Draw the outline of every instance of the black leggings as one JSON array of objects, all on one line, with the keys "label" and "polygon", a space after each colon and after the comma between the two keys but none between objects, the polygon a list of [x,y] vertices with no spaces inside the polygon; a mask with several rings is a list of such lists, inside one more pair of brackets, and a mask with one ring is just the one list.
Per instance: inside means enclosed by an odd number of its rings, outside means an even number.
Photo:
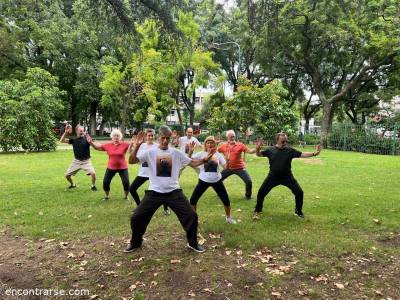
[{"label": "black leggings", "polygon": [[129,189],[129,178],[128,169],[113,170],[108,168],[107,168],[104,176],[103,183],[103,188],[106,192],[110,191],[110,184],[112,180],[116,173],[118,173],[121,179],[124,189],[124,191],[128,191]]},{"label": "black leggings", "polygon": [[223,203],[225,207],[230,207],[230,201],[225,187],[221,179],[218,182],[214,183],[210,183],[203,181],[200,178],[194,190],[190,199],[190,204],[192,205],[196,205],[199,199],[207,189],[211,186],[215,191]]},{"label": "black leggings", "polygon": [[131,218],[131,228],[132,232],[131,245],[138,247],[142,244],[143,236],[152,217],[156,210],[163,204],[167,204],[176,214],[181,224],[186,232],[186,236],[189,244],[193,247],[197,247],[197,235],[198,217],[196,213],[190,205],[185,196],[180,189],[167,193],[159,193],[149,190],[145,191],[145,195],[139,206],[134,209]]},{"label": "black leggings", "polygon": [[[137,191],[138,188],[150,178],[147,177],[137,176],[134,180],[130,186],[129,190],[132,197],[138,206],[140,203],[140,199],[138,194]],[[166,211],[168,208],[167,204],[164,203],[163,206]]]},{"label": "black leggings", "polygon": [[276,186],[283,185],[289,188],[295,196],[296,208],[296,212],[302,212],[303,200],[304,193],[300,186],[294,177],[290,176],[282,178],[275,178],[274,176],[268,175],[262,184],[258,192],[257,197],[257,203],[255,208],[255,212],[261,212],[263,207],[263,203],[264,199],[269,192]]},{"label": "black leggings", "polygon": [[240,177],[244,182],[246,186],[246,190],[245,195],[246,197],[250,198],[252,194],[252,181],[248,173],[245,169],[224,169],[221,173],[222,177],[221,181],[225,180],[225,179],[234,174]]}]

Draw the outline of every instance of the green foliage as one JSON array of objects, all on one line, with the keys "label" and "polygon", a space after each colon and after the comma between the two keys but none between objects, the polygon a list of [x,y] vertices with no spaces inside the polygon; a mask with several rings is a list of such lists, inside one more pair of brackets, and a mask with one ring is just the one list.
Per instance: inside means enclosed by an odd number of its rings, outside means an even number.
[{"label": "green foliage", "polygon": [[328,147],[332,149],[347,151],[352,151],[377,154],[400,155],[400,141],[397,137],[400,131],[400,123],[392,123],[386,124],[384,122],[377,124],[368,124],[360,126],[352,124],[334,124],[332,131],[328,137]]},{"label": "green foliage", "polygon": [[307,146],[308,145],[317,145],[320,141],[320,137],[318,135],[312,134],[305,134],[304,136],[304,140]]},{"label": "green foliage", "polygon": [[0,147],[4,151],[9,151],[22,149],[32,151],[44,151],[55,150],[57,140],[52,131],[54,115],[63,108],[60,99],[63,93],[58,88],[58,80],[45,70],[38,68],[32,68],[27,71],[25,79],[18,81],[19,80],[0,81]]},{"label": "green foliage", "polygon": [[283,87],[280,81],[273,81],[261,88],[254,86],[248,81],[243,80],[243,84],[239,86],[238,91],[232,98],[226,100],[222,106],[214,109],[211,117],[208,123],[211,129],[219,131],[231,129],[243,132],[248,129],[252,129],[256,132],[258,136],[271,140],[277,132],[285,131],[289,134],[295,134],[296,130],[296,118],[294,112],[289,106],[285,99],[287,92]]}]

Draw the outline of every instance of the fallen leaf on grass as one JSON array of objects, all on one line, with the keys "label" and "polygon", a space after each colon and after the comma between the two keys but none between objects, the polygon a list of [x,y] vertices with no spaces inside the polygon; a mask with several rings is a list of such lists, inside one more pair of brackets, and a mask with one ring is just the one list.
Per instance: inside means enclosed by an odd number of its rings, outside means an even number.
[{"label": "fallen leaf on grass", "polygon": [[211,293],[213,293],[213,291],[209,288],[204,288],[203,291]]},{"label": "fallen leaf on grass", "polygon": [[339,289],[344,289],[345,288],[344,284],[340,283],[335,283],[335,286]]},{"label": "fallen leaf on grass", "polygon": [[381,224],[381,221],[378,219],[373,219],[373,222],[377,224]]},{"label": "fallen leaf on grass", "polygon": [[291,271],[291,267],[289,266],[279,266],[279,270],[285,272],[285,273],[289,273]]},{"label": "fallen leaf on grass", "polygon": [[56,240],[54,239],[50,239],[43,241],[46,243],[50,243]]},{"label": "fallen leaf on grass", "polygon": [[377,290],[375,290],[375,293],[381,296],[383,296],[383,293],[381,291]]},{"label": "fallen leaf on grass", "polygon": [[196,295],[194,292],[190,291],[189,290],[188,296],[193,297],[197,296]]},{"label": "fallen leaf on grass", "polygon": [[277,292],[272,292],[271,295],[279,298],[282,296],[281,293]]},{"label": "fallen leaf on grass", "polygon": [[233,252],[231,251],[225,251],[225,254],[228,256]]},{"label": "fallen leaf on grass", "polygon": [[90,296],[90,298],[91,300],[95,299],[99,299],[99,296],[95,294],[95,295]]},{"label": "fallen leaf on grass", "polygon": [[68,254],[68,258],[75,258],[75,255],[71,252],[69,253]]},{"label": "fallen leaf on grass", "polygon": [[206,240],[199,232],[198,236],[199,240],[198,238],[198,244],[203,245],[206,241]]},{"label": "fallen leaf on grass", "polygon": [[178,259],[173,259],[169,262],[172,264],[180,263],[182,261]]},{"label": "fallen leaf on grass", "polygon": [[158,283],[155,281],[151,281],[150,287],[151,286],[157,286]]},{"label": "fallen leaf on grass", "polygon": [[129,289],[131,291],[135,290],[135,289],[138,287],[134,284],[130,286]]},{"label": "fallen leaf on grass", "polygon": [[85,250],[84,252],[83,250],[79,252],[78,257],[82,258],[83,257],[86,255]]},{"label": "fallen leaf on grass", "polygon": [[85,260],[81,262],[80,265],[83,266],[87,265],[88,261]]}]

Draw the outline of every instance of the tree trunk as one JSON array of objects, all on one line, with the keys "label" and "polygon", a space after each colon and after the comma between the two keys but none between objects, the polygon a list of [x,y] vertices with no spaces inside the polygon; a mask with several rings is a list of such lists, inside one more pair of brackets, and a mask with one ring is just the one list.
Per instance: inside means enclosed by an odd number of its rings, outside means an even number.
[{"label": "tree trunk", "polygon": [[195,111],[195,99],[196,97],[195,90],[193,90],[192,96],[192,100],[193,101],[189,102],[190,109],[189,110],[189,119],[190,127],[193,127]]},{"label": "tree trunk", "polygon": [[106,123],[107,122],[103,119],[100,126],[99,131],[99,136],[103,136],[104,135],[104,131]]},{"label": "tree trunk", "polygon": [[176,92],[175,99],[176,105],[176,109],[178,117],[179,123],[181,127],[182,129],[183,127],[183,122],[181,113],[180,109],[179,96],[179,91],[180,93],[179,88]]},{"label": "tree trunk", "polygon": [[97,101],[93,101],[90,105],[90,111],[89,128],[89,133],[91,136],[95,136],[96,135],[97,123],[96,117],[97,113]]},{"label": "tree trunk", "polygon": [[310,118],[307,114],[305,117],[304,115],[305,121],[305,134],[308,134],[309,132],[309,126]]},{"label": "tree trunk", "polygon": [[326,101],[324,101],[322,105],[323,107],[322,125],[321,128],[320,142],[323,147],[326,147],[327,145],[327,137],[329,132],[331,128],[331,117],[332,105],[330,102]]},{"label": "tree trunk", "polygon": [[124,98],[123,103],[123,109],[121,117],[120,131],[121,131],[123,135],[125,135],[125,131],[127,123],[128,105],[128,98],[127,100],[125,96]]}]

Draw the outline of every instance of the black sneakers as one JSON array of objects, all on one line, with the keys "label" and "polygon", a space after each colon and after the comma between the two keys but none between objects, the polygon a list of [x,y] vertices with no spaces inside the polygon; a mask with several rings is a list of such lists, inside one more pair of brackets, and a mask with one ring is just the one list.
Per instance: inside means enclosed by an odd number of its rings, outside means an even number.
[{"label": "black sneakers", "polygon": [[92,191],[97,191],[97,187],[93,185],[91,188]]},{"label": "black sneakers", "polygon": [[127,248],[124,251],[124,253],[129,253],[134,252],[140,249],[140,246],[135,246],[131,244],[129,244]]},{"label": "black sneakers", "polygon": [[202,253],[205,252],[205,248],[202,246],[198,244],[197,246],[191,246],[189,243],[185,246],[189,249],[194,251],[198,253]]},{"label": "black sneakers", "polygon": [[77,188],[77,185],[76,184],[72,184],[67,188],[70,189]]},{"label": "black sneakers", "polygon": [[300,218],[304,219],[304,214],[300,211],[296,211],[295,210],[294,215]]}]

